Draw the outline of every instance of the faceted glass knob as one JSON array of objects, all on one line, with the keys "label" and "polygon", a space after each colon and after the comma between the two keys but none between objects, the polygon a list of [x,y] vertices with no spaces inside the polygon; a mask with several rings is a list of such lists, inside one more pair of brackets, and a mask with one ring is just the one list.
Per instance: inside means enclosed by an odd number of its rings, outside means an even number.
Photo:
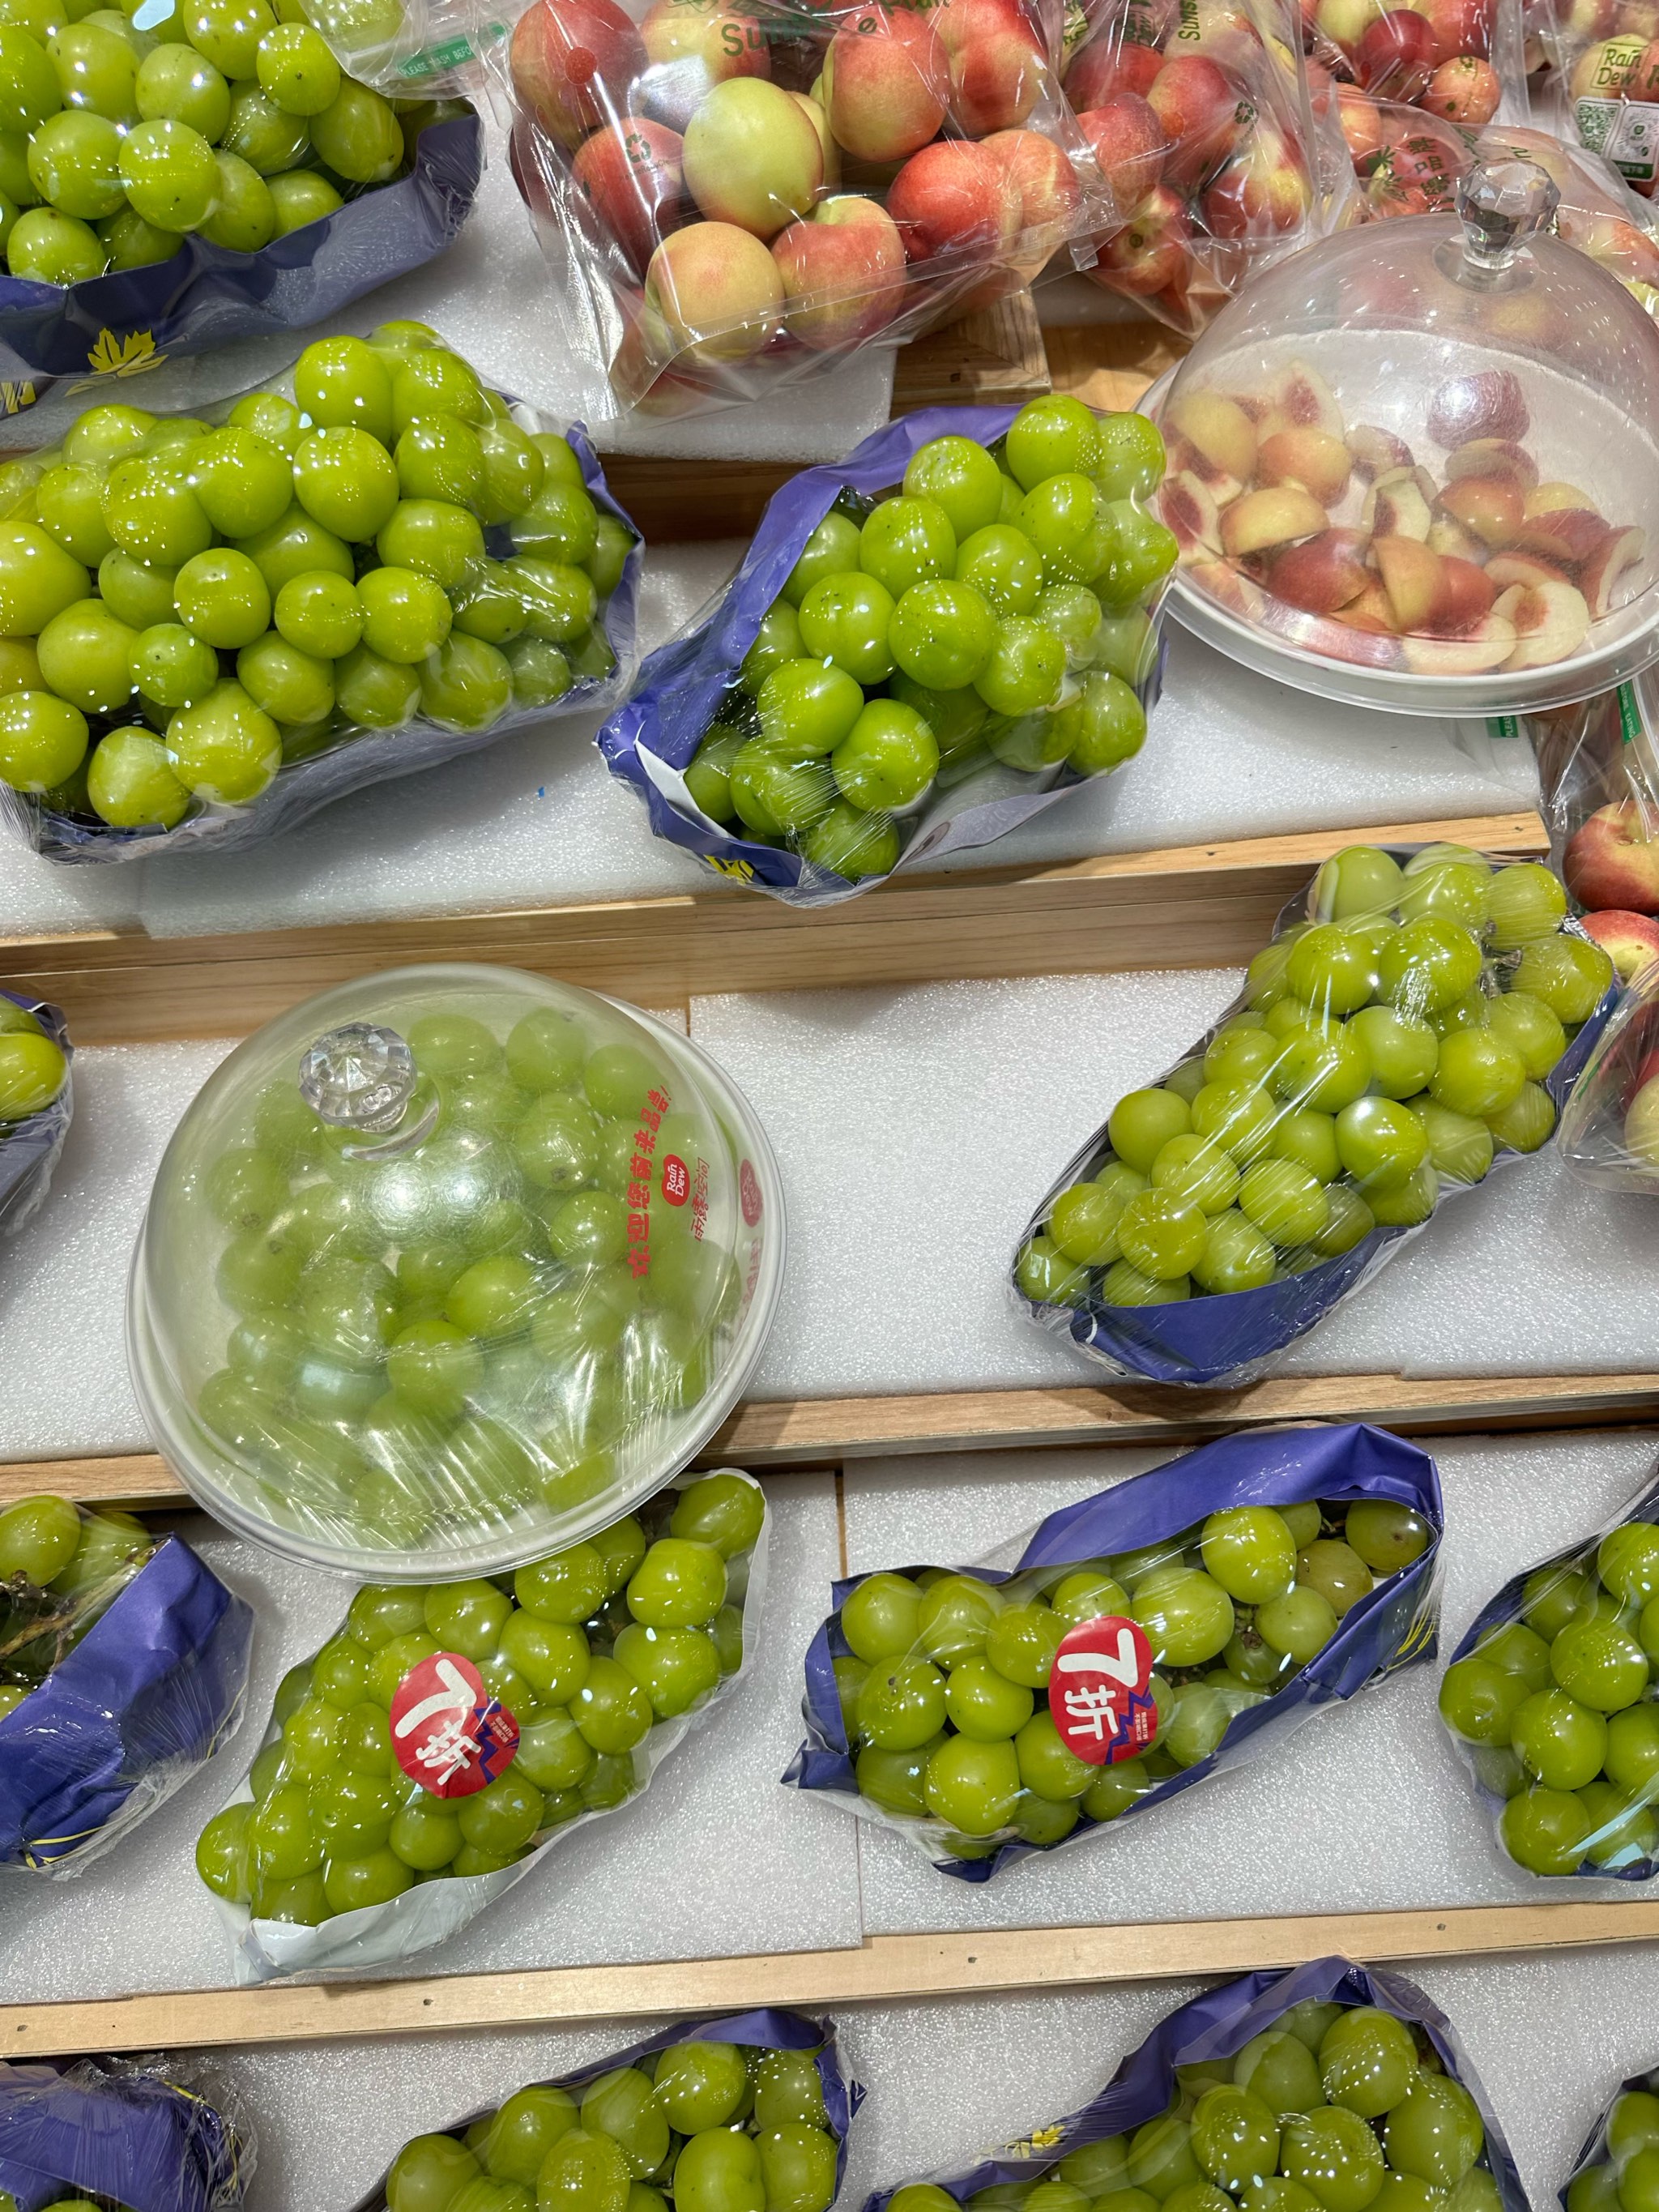
[{"label": "faceted glass knob", "polygon": [[1506,267],[1524,240],[1552,223],[1560,198],[1557,187],[1540,165],[1517,156],[1474,164],[1459,182],[1457,204],[1465,234],[1465,260],[1486,274]]},{"label": "faceted glass knob", "polygon": [[311,1046],[300,1063],[300,1090],[307,1103],[322,1120],[335,1126],[374,1134],[390,1132],[399,1125],[416,1085],[416,1068],[409,1046],[398,1033],[378,1024],[352,1023],[325,1034]]}]

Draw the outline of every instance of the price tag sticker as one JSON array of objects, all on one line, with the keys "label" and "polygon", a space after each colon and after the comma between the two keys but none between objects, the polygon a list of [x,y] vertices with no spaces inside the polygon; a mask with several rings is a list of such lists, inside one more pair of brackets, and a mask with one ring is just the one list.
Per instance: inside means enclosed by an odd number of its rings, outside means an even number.
[{"label": "price tag sticker", "polygon": [[1158,1710],[1150,1686],[1153,1668],[1152,1647],[1140,1625],[1122,1616],[1104,1614],[1073,1626],[1058,1647],[1049,1681],[1049,1710],[1060,1737],[1073,1753],[1088,1764],[1104,1765],[1133,1759],[1151,1746],[1158,1729]]},{"label": "price tag sticker", "polygon": [[391,1704],[390,1720],[392,1747],[402,1771],[431,1793],[444,1799],[477,1794],[501,1776],[514,1758],[520,1734],[517,1720],[489,1692],[477,1667],[465,1656],[440,1651],[418,1662],[402,1680]]}]

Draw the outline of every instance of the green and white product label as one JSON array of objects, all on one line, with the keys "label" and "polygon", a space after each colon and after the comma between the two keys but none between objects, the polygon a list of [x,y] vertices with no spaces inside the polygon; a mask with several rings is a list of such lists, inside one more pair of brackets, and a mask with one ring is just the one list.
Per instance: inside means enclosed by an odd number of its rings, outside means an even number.
[{"label": "green and white product label", "polygon": [[1510,714],[1486,718],[1487,734],[1493,739],[1516,739],[1521,736],[1520,720]]},{"label": "green and white product label", "polygon": [[1644,735],[1644,722],[1632,684],[1626,682],[1618,685],[1616,694],[1622,744],[1630,744]]},{"label": "green and white product label", "polygon": [[1600,154],[1623,176],[1635,182],[1652,182],[1659,173],[1659,106],[1615,99],[1585,97],[1575,102],[1575,118],[1581,142],[1588,149]]}]

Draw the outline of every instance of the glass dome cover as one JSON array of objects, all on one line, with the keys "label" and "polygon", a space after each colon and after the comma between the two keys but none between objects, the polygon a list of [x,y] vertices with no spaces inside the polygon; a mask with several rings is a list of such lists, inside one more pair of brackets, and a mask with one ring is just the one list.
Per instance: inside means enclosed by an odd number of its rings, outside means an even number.
[{"label": "glass dome cover", "polygon": [[691,1459],[733,1406],[758,1358],[781,1289],[784,1235],[779,1181],[768,1140],[741,1094],[696,1045],[647,1014],[576,988],[507,968],[445,964],[362,977],[307,1001],[245,1040],[197,1094],[163,1156],[133,1258],[127,1341],[134,1389],[153,1438],[204,1506],[240,1533],[307,1562],[377,1581],[492,1575],[581,1540],[654,1492]]},{"label": "glass dome cover", "polygon": [[1648,524],[1659,510],[1659,330],[1616,278],[1545,230],[1556,209],[1555,186],[1528,161],[1477,164],[1461,182],[1459,214],[1407,216],[1339,234],[1270,269],[1218,316],[1150,409],[1165,433],[1170,456],[1159,510],[1182,545],[1171,606],[1185,624],[1231,657],[1299,687],[1395,711],[1493,714],[1558,706],[1612,686],[1659,659],[1659,570]]}]

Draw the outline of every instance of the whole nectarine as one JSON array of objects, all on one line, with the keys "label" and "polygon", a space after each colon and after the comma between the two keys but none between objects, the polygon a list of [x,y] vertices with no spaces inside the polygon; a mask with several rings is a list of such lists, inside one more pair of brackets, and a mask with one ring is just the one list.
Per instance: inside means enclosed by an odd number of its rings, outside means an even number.
[{"label": "whole nectarine", "polygon": [[1118,210],[1130,211],[1160,179],[1170,143],[1150,102],[1135,94],[1123,93],[1078,116],[1079,125],[1091,149]]},{"label": "whole nectarine", "polygon": [[766,240],[811,207],[823,180],[823,153],[817,133],[805,110],[790,94],[763,78],[738,77],[715,86],[700,104],[687,126],[682,155],[684,182],[704,215],[715,222],[734,224]]},{"label": "whole nectarine", "polygon": [[793,222],[772,242],[772,252],[784,289],[784,327],[812,350],[830,351],[874,337],[892,321],[902,302],[906,261],[903,244],[893,221],[873,199],[847,194],[821,202],[808,221]]},{"label": "whole nectarine", "polygon": [[587,195],[602,222],[624,249],[637,271],[641,272],[662,237],[676,225],[683,195],[680,137],[648,120],[630,117],[594,132],[580,148],[572,167],[575,181]]},{"label": "whole nectarine", "polygon": [[510,68],[516,96],[557,143],[574,151],[591,129],[626,112],[628,88],[646,64],[645,49],[636,27],[614,0],[534,0],[515,25],[509,49]]},{"label": "whole nectarine", "polygon": [[900,161],[931,142],[944,121],[951,89],[949,61],[945,47],[928,18],[902,7],[893,9],[878,4],[866,6],[843,21],[830,43],[823,64],[824,101],[833,134],[845,151],[871,163]]},{"label": "whole nectarine", "polygon": [[1146,96],[1171,146],[1165,164],[1165,176],[1173,185],[1195,187],[1218,167],[1232,149],[1240,127],[1241,92],[1238,84],[1212,60],[1202,55],[1182,55],[1166,62]]},{"label": "whole nectarine", "polygon": [[982,145],[970,141],[940,141],[921,149],[900,169],[888,193],[887,210],[897,228],[910,262],[923,261],[947,251],[986,258],[1002,243],[1006,193],[1000,167]]},{"label": "whole nectarine", "polygon": [[702,222],[673,233],[656,249],[646,274],[646,306],[659,316],[672,338],[691,363],[729,363],[748,359],[765,348],[780,325],[784,301],[784,283],[769,250],[749,230],[720,222]]}]

